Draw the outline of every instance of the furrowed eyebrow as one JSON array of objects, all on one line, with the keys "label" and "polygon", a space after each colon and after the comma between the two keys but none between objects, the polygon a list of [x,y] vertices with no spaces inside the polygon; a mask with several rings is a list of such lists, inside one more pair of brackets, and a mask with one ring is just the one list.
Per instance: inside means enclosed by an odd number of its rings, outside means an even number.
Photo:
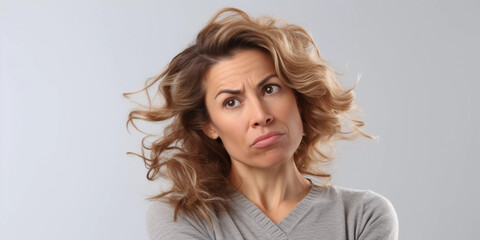
[{"label": "furrowed eyebrow", "polygon": [[232,90],[227,89],[223,90],[220,90],[222,91],[218,92],[214,99],[218,96],[223,93],[235,94],[239,94],[242,92],[239,90]]},{"label": "furrowed eyebrow", "polygon": [[[242,92],[239,90],[224,89],[224,90],[219,91],[216,95],[214,99],[218,98],[216,97],[223,93],[235,94],[239,94]],[[257,88],[259,88],[263,86],[267,81],[274,77],[278,77],[277,76],[276,74],[271,74],[257,84]]]},{"label": "furrowed eyebrow", "polygon": [[274,77],[278,77],[277,76],[276,74],[272,74],[268,76],[257,84],[257,88],[259,88],[263,86],[267,81]]}]

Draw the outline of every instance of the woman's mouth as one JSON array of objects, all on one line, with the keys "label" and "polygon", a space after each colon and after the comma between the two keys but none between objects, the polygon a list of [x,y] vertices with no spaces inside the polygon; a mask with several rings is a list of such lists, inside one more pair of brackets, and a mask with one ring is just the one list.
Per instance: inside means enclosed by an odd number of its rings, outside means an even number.
[{"label": "woman's mouth", "polygon": [[283,133],[276,131],[274,132],[270,132],[259,137],[253,142],[252,147],[256,147],[259,148],[268,146],[273,144],[277,142],[283,135]]}]

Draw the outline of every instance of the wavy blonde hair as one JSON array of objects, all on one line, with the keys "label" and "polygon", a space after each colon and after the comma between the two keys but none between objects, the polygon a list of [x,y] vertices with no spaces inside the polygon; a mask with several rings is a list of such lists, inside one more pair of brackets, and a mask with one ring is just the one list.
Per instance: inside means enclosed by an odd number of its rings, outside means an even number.
[{"label": "wavy blonde hair", "polygon": [[[172,188],[148,199],[153,200],[166,197],[175,208],[174,221],[180,211],[190,217],[194,214],[210,223],[216,218],[215,212],[224,209],[228,210],[227,198],[232,190],[227,180],[231,167],[230,158],[221,141],[210,139],[201,128],[210,121],[205,102],[205,72],[216,63],[232,56],[237,50],[254,48],[264,51],[272,57],[277,75],[295,92],[304,127],[304,136],[294,156],[294,160],[299,171],[303,174],[312,175],[330,180],[332,176],[323,168],[333,161],[333,151],[325,151],[320,148],[333,149],[331,142],[340,139],[352,139],[359,135],[371,137],[359,129],[364,123],[351,117],[351,111],[355,108],[353,88],[344,91],[336,80],[336,73],[323,60],[311,35],[302,27],[268,17],[253,18],[242,11],[231,7],[219,11],[200,32],[193,44],[174,57],[165,70],[159,76],[147,80],[145,87],[139,91],[123,94],[127,97],[131,94],[145,91],[150,103],[128,113],[127,129],[130,123],[139,131],[133,120],[156,122],[172,120],[164,130],[164,135],[147,144],[146,139],[154,135],[148,135],[142,140],[142,154],[131,153],[142,158],[148,170],[147,179],[154,180],[160,177],[171,180]],[[156,92],[162,94],[165,103],[158,105],[152,104],[148,90],[159,82]],[[348,132],[342,129],[344,118],[351,121]]]}]

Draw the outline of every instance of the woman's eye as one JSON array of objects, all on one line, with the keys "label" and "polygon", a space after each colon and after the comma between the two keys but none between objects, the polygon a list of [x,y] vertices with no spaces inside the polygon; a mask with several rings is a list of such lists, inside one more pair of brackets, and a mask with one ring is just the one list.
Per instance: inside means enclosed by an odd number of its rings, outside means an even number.
[{"label": "woman's eye", "polygon": [[223,105],[227,108],[234,108],[238,106],[240,102],[238,101],[240,100],[234,99],[227,99],[224,103]]},{"label": "woman's eye", "polygon": [[270,95],[276,93],[279,89],[280,87],[276,85],[267,85],[266,87],[265,85],[264,92],[266,95]]}]

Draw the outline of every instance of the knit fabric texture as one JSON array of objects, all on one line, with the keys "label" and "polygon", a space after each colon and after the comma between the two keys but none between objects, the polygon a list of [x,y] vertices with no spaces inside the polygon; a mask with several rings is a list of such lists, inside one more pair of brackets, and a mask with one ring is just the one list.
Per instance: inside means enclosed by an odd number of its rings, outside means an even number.
[{"label": "knit fabric texture", "polygon": [[156,201],[151,204],[146,215],[146,225],[150,239],[226,239],[230,240],[241,239],[257,239],[272,240],[295,239],[364,240],[398,240],[398,221],[396,213],[390,201],[384,197],[370,190],[358,190],[336,186],[331,186],[324,188],[313,185],[305,198],[295,206],[293,210],[277,224],[272,221],[257,207],[238,191],[232,194],[230,204],[232,210],[231,215],[223,211],[217,213],[218,221],[214,221],[213,230],[209,224],[196,216],[192,218],[179,214],[176,222],[173,221],[173,207],[166,202]]}]

